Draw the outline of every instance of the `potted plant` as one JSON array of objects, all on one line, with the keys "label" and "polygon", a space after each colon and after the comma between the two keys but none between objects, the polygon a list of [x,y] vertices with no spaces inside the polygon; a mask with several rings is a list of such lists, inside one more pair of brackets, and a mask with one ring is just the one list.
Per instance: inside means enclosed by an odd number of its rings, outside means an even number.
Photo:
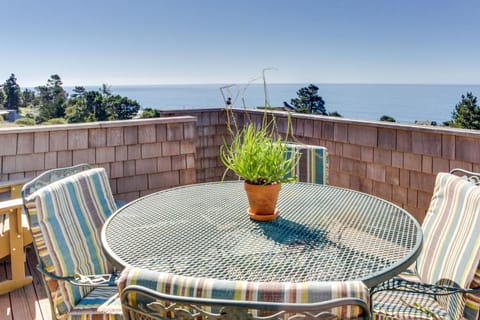
[{"label": "potted plant", "polygon": [[291,169],[299,158],[290,156],[285,140],[276,132],[275,119],[266,125],[266,113],[262,125],[256,125],[250,122],[245,126],[235,131],[231,130],[232,135],[230,144],[225,140],[220,150],[220,157],[222,162],[226,168],[223,179],[228,171],[232,171],[244,180],[244,186],[247,193],[249,204],[248,213],[252,219],[265,221],[274,219],[278,216],[279,212],[276,206],[278,197],[281,187],[281,183],[295,181],[297,178],[291,175]]}]

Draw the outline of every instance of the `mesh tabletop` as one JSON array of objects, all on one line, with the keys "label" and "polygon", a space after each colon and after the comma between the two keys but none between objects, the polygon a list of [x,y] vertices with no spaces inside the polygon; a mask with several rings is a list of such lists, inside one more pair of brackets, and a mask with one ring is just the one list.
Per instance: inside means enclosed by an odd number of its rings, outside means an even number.
[{"label": "mesh tabletop", "polygon": [[277,205],[281,216],[270,222],[260,222],[249,219],[247,212],[248,203],[242,182],[220,182],[187,186],[159,192],[139,199],[118,210],[106,223],[102,231],[102,242],[107,253],[117,264],[141,267],[180,275],[230,280],[291,282],[347,280],[361,279],[370,287],[406,269],[415,259],[421,246],[422,236],[420,225],[408,212],[384,200],[359,192],[330,186],[300,183],[283,184]]}]

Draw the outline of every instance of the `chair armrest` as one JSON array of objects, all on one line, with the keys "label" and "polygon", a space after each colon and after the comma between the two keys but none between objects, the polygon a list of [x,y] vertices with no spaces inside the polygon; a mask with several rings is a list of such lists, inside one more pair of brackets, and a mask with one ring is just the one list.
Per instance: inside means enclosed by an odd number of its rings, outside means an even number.
[{"label": "chair armrest", "polygon": [[480,288],[463,288],[453,285],[451,286],[447,285],[443,285],[427,284],[398,278],[394,278],[380,284],[375,287],[371,289],[370,294],[371,298],[377,292],[390,290],[397,291],[409,292],[423,294],[427,294],[435,296],[443,296],[460,293],[475,293],[480,292]]},{"label": "chair armrest", "polygon": [[7,193],[11,194],[10,195],[10,199],[20,198],[21,196],[21,190],[24,184],[30,180],[29,178],[25,178],[21,179],[12,180],[4,181],[0,181],[0,194]]},{"label": "chair armrest", "polygon": [[10,228],[15,230],[18,235],[22,232],[22,224],[21,213],[23,205],[22,199],[21,198],[17,198],[15,199],[3,201],[0,202],[0,215],[4,215],[17,214],[17,218],[16,219],[12,219],[11,222],[15,223],[16,220],[16,226],[15,226],[10,225]]},{"label": "chair armrest", "polygon": [[83,275],[78,273],[66,276],[60,276],[47,271],[39,262],[36,269],[46,276],[53,279],[63,281],[67,281],[71,284],[77,286],[95,287],[99,287],[116,286],[116,282],[119,276],[119,272],[115,270],[110,274],[103,274]]}]

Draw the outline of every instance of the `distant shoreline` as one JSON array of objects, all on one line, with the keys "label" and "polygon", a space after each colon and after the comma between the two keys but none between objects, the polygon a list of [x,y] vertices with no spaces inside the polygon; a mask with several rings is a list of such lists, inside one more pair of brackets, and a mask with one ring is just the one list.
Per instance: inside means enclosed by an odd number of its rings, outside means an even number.
[{"label": "distant shoreline", "polygon": [[[343,117],[366,120],[379,120],[381,116],[386,115],[394,118],[397,122],[410,123],[417,121],[435,121],[440,124],[451,119],[451,114],[455,106],[461,99],[461,95],[469,91],[480,98],[480,85],[446,84],[321,84],[315,83],[319,88],[319,95],[324,98],[328,112],[338,111]],[[162,110],[197,108],[224,107],[224,101],[219,89],[226,84],[158,84],[156,85],[109,85],[113,93],[121,95],[138,101],[143,108],[150,108]],[[250,107],[260,106],[264,104],[264,97],[263,84],[253,83],[243,93],[243,101],[241,91],[245,89],[246,84],[238,84],[232,87],[231,94],[234,99],[234,106],[241,107],[245,106]],[[296,97],[296,93],[306,83],[268,83],[268,98],[271,106],[282,106],[284,102]],[[88,90],[98,90],[101,86],[84,86]],[[74,86],[65,86],[64,87],[70,94]]]}]

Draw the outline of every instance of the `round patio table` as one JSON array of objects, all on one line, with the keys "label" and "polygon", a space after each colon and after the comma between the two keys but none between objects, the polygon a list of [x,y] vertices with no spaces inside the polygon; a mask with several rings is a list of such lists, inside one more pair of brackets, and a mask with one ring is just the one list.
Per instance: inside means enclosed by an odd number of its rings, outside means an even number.
[{"label": "round patio table", "polygon": [[281,282],[332,281],[362,280],[369,288],[398,274],[414,262],[420,251],[422,240],[422,232],[419,223],[405,210],[385,200],[360,192],[331,186],[303,183],[283,184],[277,205],[281,215],[273,221],[263,222],[251,220],[247,214],[248,204],[242,181],[197,184],[165,190],[138,199],[117,210],[106,222],[102,230],[102,244],[106,253],[113,262],[122,266],[134,266],[186,276],[232,280]]}]

